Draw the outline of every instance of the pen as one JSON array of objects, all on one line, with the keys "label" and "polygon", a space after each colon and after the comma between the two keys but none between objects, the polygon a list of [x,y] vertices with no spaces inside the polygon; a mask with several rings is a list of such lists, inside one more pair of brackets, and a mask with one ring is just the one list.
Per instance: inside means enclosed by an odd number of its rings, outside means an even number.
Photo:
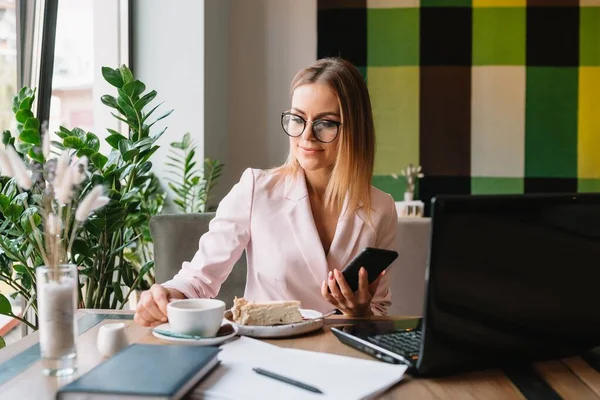
[{"label": "pen", "polygon": [[317,388],[292,379],[260,368],[253,368],[253,370],[259,374],[275,379],[279,381],[287,383],[306,390],[310,391],[314,393],[323,394],[323,392]]}]

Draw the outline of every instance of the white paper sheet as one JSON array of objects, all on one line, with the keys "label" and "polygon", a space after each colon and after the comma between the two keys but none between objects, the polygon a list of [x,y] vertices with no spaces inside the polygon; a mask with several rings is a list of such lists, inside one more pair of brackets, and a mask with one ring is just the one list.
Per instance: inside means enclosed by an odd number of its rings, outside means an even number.
[{"label": "white paper sheet", "polygon": [[[407,367],[403,365],[397,365],[336,355],[292,349],[285,349],[246,337],[242,337],[234,341],[224,345],[220,354],[221,365],[207,377],[194,391],[193,398],[222,399],[268,399],[272,398],[291,399],[359,399],[368,398],[387,389],[402,379]],[[316,394],[253,372],[253,367],[259,367],[319,388],[324,394]]]}]

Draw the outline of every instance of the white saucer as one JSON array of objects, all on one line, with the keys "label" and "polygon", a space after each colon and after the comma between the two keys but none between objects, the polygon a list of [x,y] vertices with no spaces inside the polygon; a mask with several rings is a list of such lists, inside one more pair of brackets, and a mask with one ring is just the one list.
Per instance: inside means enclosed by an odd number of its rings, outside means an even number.
[{"label": "white saucer", "polygon": [[[234,322],[233,323],[231,311],[227,310],[225,313],[225,321],[229,323],[237,329],[239,335],[257,338],[281,338],[295,336],[315,331],[322,328],[324,325],[324,319],[311,320],[307,320],[296,323],[290,324],[270,326],[259,326],[239,325]],[[315,310],[305,309],[299,309],[300,312],[304,318],[318,318],[324,315],[320,312]]]},{"label": "white saucer", "polygon": [[[152,334],[156,337],[164,340],[178,342],[188,343],[197,345],[202,346],[210,346],[219,344],[225,342],[233,337],[238,334],[238,328],[235,324],[231,324],[233,329],[233,332],[227,335],[216,337],[205,338],[199,339],[179,338],[165,335],[158,333],[152,329]],[[155,327],[155,328],[160,330],[171,331],[170,323],[166,323]]]}]

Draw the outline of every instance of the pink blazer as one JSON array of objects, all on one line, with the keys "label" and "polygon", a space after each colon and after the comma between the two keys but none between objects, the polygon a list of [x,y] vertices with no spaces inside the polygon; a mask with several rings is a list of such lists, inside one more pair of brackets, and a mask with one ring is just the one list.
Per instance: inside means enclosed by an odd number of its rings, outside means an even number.
[{"label": "pink blazer", "polygon": [[[209,231],[200,238],[198,251],[190,262],[184,262],[181,269],[172,280],[165,282],[163,286],[177,289],[189,298],[211,298],[217,296],[222,283],[226,280],[236,262],[246,249],[248,271],[244,297],[253,301],[300,300],[301,307],[326,312],[334,308],[320,293],[321,283],[327,278],[328,272],[334,269],[341,269],[365,247],[374,247],[394,249],[397,229],[397,214],[394,202],[391,196],[375,188],[371,189],[372,209],[371,216],[372,224],[368,224],[366,214],[362,208],[355,213],[340,218],[329,253],[325,255],[313,218],[303,172],[297,177],[283,177],[277,173],[247,168],[240,180],[220,203],[214,219],[210,222]],[[377,315],[385,315],[390,304],[389,275],[385,275],[372,302],[372,310]]]}]

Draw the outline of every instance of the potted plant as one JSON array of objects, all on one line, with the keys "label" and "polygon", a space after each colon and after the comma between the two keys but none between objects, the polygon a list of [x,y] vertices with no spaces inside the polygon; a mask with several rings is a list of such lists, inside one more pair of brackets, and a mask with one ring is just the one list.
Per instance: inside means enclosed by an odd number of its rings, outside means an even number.
[{"label": "potted plant", "polygon": [[[59,158],[50,160],[49,136],[45,134],[42,147],[36,139],[37,146],[31,148],[38,163],[35,169],[27,167],[23,159],[15,150],[12,143],[8,143],[5,149],[0,149],[0,166],[4,177],[12,179],[7,184],[17,190],[19,200],[4,208],[8,218],[3,225],[20,225],[24,232],[20,237],[27,246],[29,253],[19,257],[19,251],[12,254],[20,262],[35,269],[22,268],[35,286],[37,296],[29,299],[32,306],[36,302],[40,337],[40,346],[44,372],[49,375],[66,375],[74,372],[75,346],[75,312],[77,307],[79,287],[77,265],[65,263],[81,227],[91,213],[107,205],[111,199],[103,196],[104,188],[100,185],[95,186],[83,197],[75,209],[73,205],[74,193],[87,178],[87,157],[72,158],[65,149]],[[23,132],[32,138],[39,125],[35,117],[28,117],[23,127]],[[74,219],[72,224],[69,216],[73,213]],[[11,221],[11,215],[16,215],[15,221]],[[16,211],[23,211],[11,213],[11,208]]]},{"label": "potted plant", "polygon": [[[420,165],[414,166],[411,162],[401,171],[401,175],[406,179],[406,189],[404,193],[404,201],[396,202],[396,206],[399,217],[421,217],[424,213],[424,202],[415,199],[415,188],[417,180],[423,177],[422,168]],[[393,178],[397,180],[401,178],[396,174],[392,174]]]},{"label": "potted plant", "polygon": [[[13,296],[21,296],[25,301],[24,309],[19,318],[34,330],[40,327],[36,273],[40,266],[49,265],[47,258],[42,251],[46,246],[58,243],[65,249],[58,258],[59,264],[77,266],[77,306],[84,308],[124,308],[130,294],[138,288],[151,285],[153,265],[148,228],[148,219],[161,211],[165,196],[151,170],[151,157],[159,147],[155,142],[167,128],[155,133],[154,124],[169,115],[172,110],[155,117],[155,112],[161,105],[149,106],[158,94],[153,90],[147,92],[145,84],[135,78],[126,65],[116,69],[102,67],[103,78],[116,88],[117,96],[108,95],[102,96],[102,103],[116,110],[111,114],[129,127],[125,134],[109,129],[109,136],[105,139],[112,148],[106,156],[100,150],[100,140],[96,134],[77,128],[69,129],[61,126],[57,134],[60,140],[42,145],[41,127],[31,110],[35,94],[31,88],[23,88],[14,99],[13,108],[17,122],[17,132],[14,137],[8,130],[3,132],[2,141],[12,158],[21,160],[32,183],[31,188],[19,191],[17,176],[3,178],[0,183],[0,278],[15,291]],[[68,160],[68,166],[75,165],[81,171],[79,187],[71,192],[58,190],[63,201],[68,198],[57,217],[63,233],[60,238],[54,238],[52,221],[43,211],[43,206],[51,196],[47,191]],[[106,204],[83,221],[78,219],[77,214],[88,195],[98,195],[97,187],[104,187],[104,193],[96,198],[103,198]],[[10,305],[4,294],[0,294],[0,314],[13,315]],[[51,159],[49,147],[59,158]]]},{"label": "potted plant", "polygon": [[[405,178],[406,182],[406,189],[404,195],[404,201],[414,201],[415,185],[417,180],[425,176],[422,172],[422,168],[420,165],[414,166],[411,162],[401,171],[401,175]],[[396,174],[392,174],[392,177],[397,180],[401,178]]]},{"label": "potted plant", "polygon": [[208,211],[208,205],[210,197],[210,193],[217,183],[222,171],[223,165],[217,160],[213,160],[206,158],[202,169],[197,168],[195,158],[196,146],[189,133],[186,133],[181,142],[172,142],[170,152],[169,161],[165,164],[171,168],[167,171],[169,173],[168,184],[175,194],[174,203],[182,213],[199,213]]}]

